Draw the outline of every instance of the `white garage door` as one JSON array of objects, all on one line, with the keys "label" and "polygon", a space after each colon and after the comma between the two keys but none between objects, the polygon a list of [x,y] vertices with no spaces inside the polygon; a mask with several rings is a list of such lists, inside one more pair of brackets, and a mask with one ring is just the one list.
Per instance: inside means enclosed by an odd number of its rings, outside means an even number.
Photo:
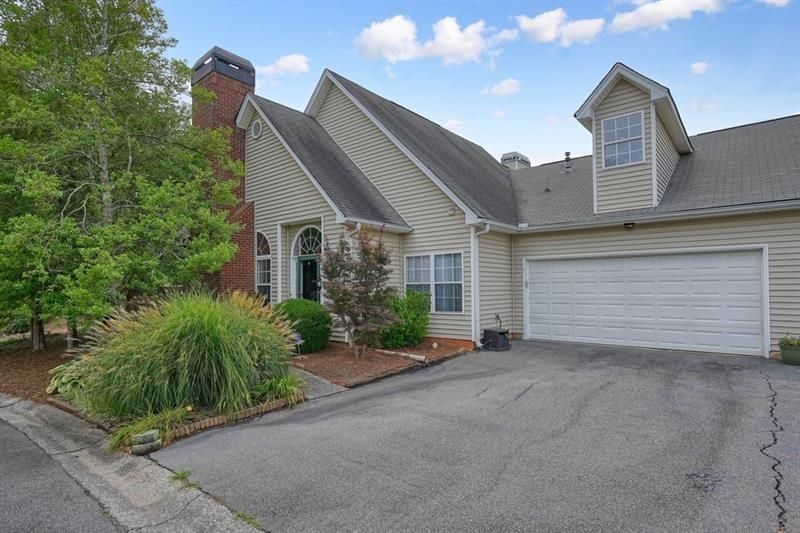
[{"label": "white garage door", "polygon": [[549,260],[531,260],[526,262],[526,313],[525,336],[530,338],[758,355],[764,353],[762,321],[762,251],[737,251],[732,252],[677,254]]}]

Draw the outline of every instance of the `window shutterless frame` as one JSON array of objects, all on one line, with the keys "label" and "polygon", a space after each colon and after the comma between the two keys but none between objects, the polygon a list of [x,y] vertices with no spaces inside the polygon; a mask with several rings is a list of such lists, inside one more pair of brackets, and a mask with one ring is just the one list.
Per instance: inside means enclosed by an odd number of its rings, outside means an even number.
[{"label": "window shutterless frame", "polygon": [[[618,115],[601,120],[601,153],[602,169],[614,169],[621,168],[632,165],[643,164],[646,160],[646,146],[644,134],[644,111],[637,111],[637,112]],[[606,164],[606,151],[607,147],[620,144],[626,142],[636,141],[641,140],[641,160],[634,161],[621,164],[609,165]],[[606,140],[606,124],[621,118],[627,118],[630,122],[630,117],[638,116],[640,129],[639,135],[635,136],[630,136],[622,139]],[[616,126],[613,130],[617,131]],[[631,151],[626,152],[630,155]]]},{"label": "window shutterless frame", "polygon": [[257,231],[255,237],[256,242],[255,265],[255,284],[257,292],[265,296],[267,303],[272,302],[272,273],[271,248],[269,240],[265,232]]},{"label": "window shutterless frame", "polygon": [[[415,286],[428,285],[428,292],[431,297],[431,314],[444,314],[459,315],[464,314],[465,291],[464,282],[465,278],[464,267],[464,254],[463,250],[446,250],[429,253],[405,255],[403,259],[404,291]],[[436,308],[436,285],[459,285],[461,289],[460,305],[461,311],[438,311]],[[436,281],[436,257],[446,256],[449,255],[458,255],[457,268],[461,278],[457,281]],[[408,270],[408,260],[412,258],[428,258],[428,282],[415,280],[409,281]],[[416,267],[414,271],[420,271]]]}]

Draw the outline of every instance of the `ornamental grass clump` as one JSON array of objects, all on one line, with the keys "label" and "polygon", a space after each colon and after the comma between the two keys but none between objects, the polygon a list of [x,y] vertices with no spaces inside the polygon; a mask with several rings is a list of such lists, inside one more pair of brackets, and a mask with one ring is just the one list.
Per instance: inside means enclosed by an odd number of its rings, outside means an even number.
[{"label": "ornamental grass clump", "polygon": [[[91,330],[83,355],[71,363],[80,367],[80,386],[70,385],[71,399],[93,415],[123,420],[131,420],[190,405],[215,412],[231,412],[262,400],[264,384],[289,375],[287,362],[293,346],[293,332],[288,322],[281,313],[264,304],[263,298],[239,293],[223,295],[193,292],[168,295],[134,312],[119,310]],[[55,371],[55,376],[63,378],[64,372]]]}]

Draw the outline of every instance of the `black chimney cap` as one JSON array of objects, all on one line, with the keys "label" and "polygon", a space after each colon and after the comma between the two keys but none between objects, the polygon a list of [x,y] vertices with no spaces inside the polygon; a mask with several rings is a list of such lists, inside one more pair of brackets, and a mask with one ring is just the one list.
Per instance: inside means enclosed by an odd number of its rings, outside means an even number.
[{"label": "black chimney cap", "polygon": [[255,69],[253,65],[250,61],[219,47],[215,46],[207,52],[194,64],[193,69],[192,84],[196,83],[210,73],[215,71],[250,85],[255,86]]}]

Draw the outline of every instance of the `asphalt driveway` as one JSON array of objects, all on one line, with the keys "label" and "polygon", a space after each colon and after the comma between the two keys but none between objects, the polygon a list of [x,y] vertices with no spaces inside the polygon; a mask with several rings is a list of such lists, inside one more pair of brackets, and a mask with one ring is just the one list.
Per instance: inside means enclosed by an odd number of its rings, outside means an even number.
[{"label": "asphalt driveway", "polygon": [[788,531],[800,531],[800,369],[761,359],[543,342],[517,342],[512,352],[470,354],[436,366],[316,400],[292,410],[276,412],[245,424],[211,431],[172,445],[152,457],[169,468],[191,470],[191,480],[236,508],[255,516],[269,531],[433,531],[619,531],[776,531],[782,519]]}]

